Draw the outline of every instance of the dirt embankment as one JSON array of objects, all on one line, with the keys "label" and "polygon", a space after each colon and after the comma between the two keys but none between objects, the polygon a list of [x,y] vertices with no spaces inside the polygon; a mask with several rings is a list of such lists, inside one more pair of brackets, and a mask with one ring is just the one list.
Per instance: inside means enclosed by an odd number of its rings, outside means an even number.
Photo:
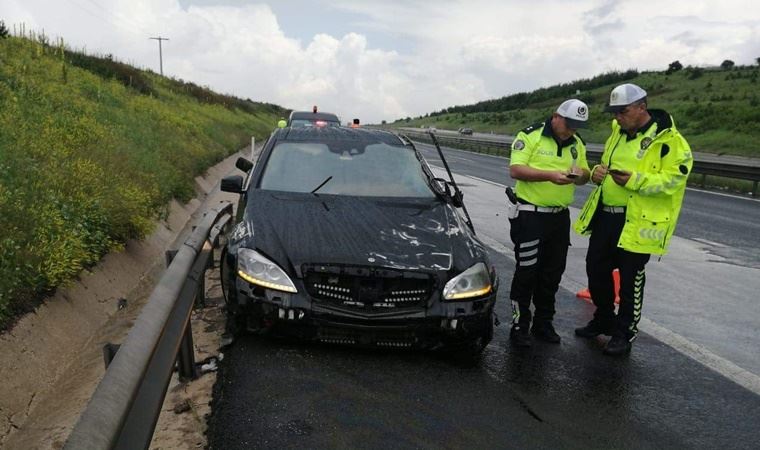
[{"label": "dirt embankment", "polygon": [[[172,202],[168,219],[157,224],[155,231],[142,242],[129,242],[123,252],[108,255],[94,268],[81,274],[75,282],[59,290],[33,313],[24,317],[9,331],[0,336],[0,449],[61,448],[104,373],[103,344],[123,341],[165,267],[165,252],[183,240],[190,226],[206,208],[221,201],[236,201],[237,195],[218,192],[218,182],[222,177],[235,172],[234,163],[239,156],[251,157],[249,147],[208,170],[205,176],[196,178],[197,198],[184,205]],[[151,448],[197,448],[205,445],[205,417],[215,374],[212,370],[190,384],[180,384],[173,378]],[[207,278],[208,306],[193,313],[193,332],[197,361],[218,355],[223,322],[222,303],[218,280],[210,272]]]}]

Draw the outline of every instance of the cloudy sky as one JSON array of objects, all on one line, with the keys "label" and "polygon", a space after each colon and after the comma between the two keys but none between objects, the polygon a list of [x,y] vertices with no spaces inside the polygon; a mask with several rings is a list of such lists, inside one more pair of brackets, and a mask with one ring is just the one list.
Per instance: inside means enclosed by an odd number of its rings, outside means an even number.
[{"label": "cloudy sky", "polygon": [[158,44],[148,37],[167,37],[163,44],[164,74],[208,86],[221,92],[296,109],[310,109],[315,103],[323,110],[338,113],[344,121],[357,117],[367,124],[419,115],[455,105],[461,105],[617,70],[662,70],[675,59],[686,65],[716,65],[728,58],[739,64],[753,64],[760,55],[760,7],[752,0],[701,1],[697,0],[561,0],[503,1],[331,0],[0,0],[0,17],[10,29],[19,24],[65,40],[69,46],[92,53],[109,54],[125,62],[159,71]]}]

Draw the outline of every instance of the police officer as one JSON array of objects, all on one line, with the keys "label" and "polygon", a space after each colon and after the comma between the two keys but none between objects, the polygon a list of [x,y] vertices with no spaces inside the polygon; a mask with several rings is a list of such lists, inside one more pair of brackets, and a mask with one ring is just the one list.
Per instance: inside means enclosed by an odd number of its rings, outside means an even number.
[{"label": "police officer", "polygon": [[[648,109],[646,91],[634,84],[623,84],[613,89],[605,111],[614,114],[611,134],[606,142],[600,164],[593,167],[591,180],[598,185],[588,198],[574,227],[580,234],[591,234],[586,260],[589,290],[596,308],[593,319],[585,326],[575,330],[575,335],[586,338],[594,338],[601,334],[612,336],[604,348],[604,354],[621,355],[628,353],[637,334],[641,315],[645,277],[645,266],[652,254],[665,255],[678,218],[688,176],[692,167],[692,156],[689,145],[676,128],[671,116],[663,110]],[[617,315],[614,310],[615,293],[612,270],[618,268],[620,277],[620,302]]]},{"label": "police officer", "polygon": [[575,186],[588,182],[589,172],[584,141],[576,133],[577,129],[587,127],[588,106],[580,100],[571,99],[562,103],[551,117],[544,122],[527,127],[518,133],[512,145],[510,168],[510,176],[517,181],[515,187],[517,216],[510,219],[510,236],[514,246],[516,265],[510,293],[513,311],[513,323],[510,335],[511,342],[518,347],[529,347],[532,341],[529,332],[531,321],[531,300],[536,308],[530,331],[536,338],[553,343],[560,343],[560,338],[553,326],[552,322],[555,311],[555,297],[565,266],[569,243],[570,223],[568,207],[573,201]]}]

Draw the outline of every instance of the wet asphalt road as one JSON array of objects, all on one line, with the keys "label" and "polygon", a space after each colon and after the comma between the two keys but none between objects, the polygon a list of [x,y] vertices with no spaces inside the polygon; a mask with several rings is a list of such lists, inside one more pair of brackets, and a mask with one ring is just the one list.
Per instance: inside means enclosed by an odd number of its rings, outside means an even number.
[{"label": "wet asphalt road", "polygon": [[[213,409],[208,436],[211,449],[286,448],[713,448],[757,448],[757,426],[760,422],[760,398],[642,332],[630,357],[617,359],[601,355],[604,338],[588,341],[573,336],[572,329],[588,320],[593,312],[591,306],[575,298],[573,292],[559,290],[555,324],[563,340],[560,345],[537,343],[529,351],[513,349],[508,343],[508,325],[502,322],[478,366],[466,367],[438,355],[421,352],[379,352],[324,345],[296,343],[270,337],[244,336],[226,350],[214,392]],[[491,253],[503,283],[511,279],[513,263],[499,253]],[[500,289],[496,312],[503,322],[507,320],[507,289]]]}]

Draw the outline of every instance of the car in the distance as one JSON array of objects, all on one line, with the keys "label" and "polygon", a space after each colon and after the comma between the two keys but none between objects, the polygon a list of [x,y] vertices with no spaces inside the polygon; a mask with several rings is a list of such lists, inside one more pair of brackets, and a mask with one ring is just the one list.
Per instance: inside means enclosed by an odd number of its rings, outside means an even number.
[{"label": "car in the distance", "polygon": [[473,134],[473,130],[471,128],[465,127],[461,127],[463,128],[459,128],[458,132],[463,135],[471,135]]},{"label": "car in the distance", "polygon": [[340,126],[341,124],[338,116],[332,113],[324,112],[319,112],[315,106],[312,111],[292,111],[287,122],[287,127],[312,127],[335,126]]},{"label": "car in the distance", "polygon": [[220,270],[227,307],[229,331],[264,333],[278,331],[310,340],[349,345],[390,348],[448,349],[459,355],[478,355],[492,338],[498,278],[486,250],[462,212],[462,198],[454,183],[435,177],[413,143],[397,135],[379,130],[339,127],[277,129],[267,141],[255,165],[248,160],[239,161],[238,167],[247,172],[246,178],[237,174],[222,179],[222,191],[241,193],[236,224],[228,235]]}]

